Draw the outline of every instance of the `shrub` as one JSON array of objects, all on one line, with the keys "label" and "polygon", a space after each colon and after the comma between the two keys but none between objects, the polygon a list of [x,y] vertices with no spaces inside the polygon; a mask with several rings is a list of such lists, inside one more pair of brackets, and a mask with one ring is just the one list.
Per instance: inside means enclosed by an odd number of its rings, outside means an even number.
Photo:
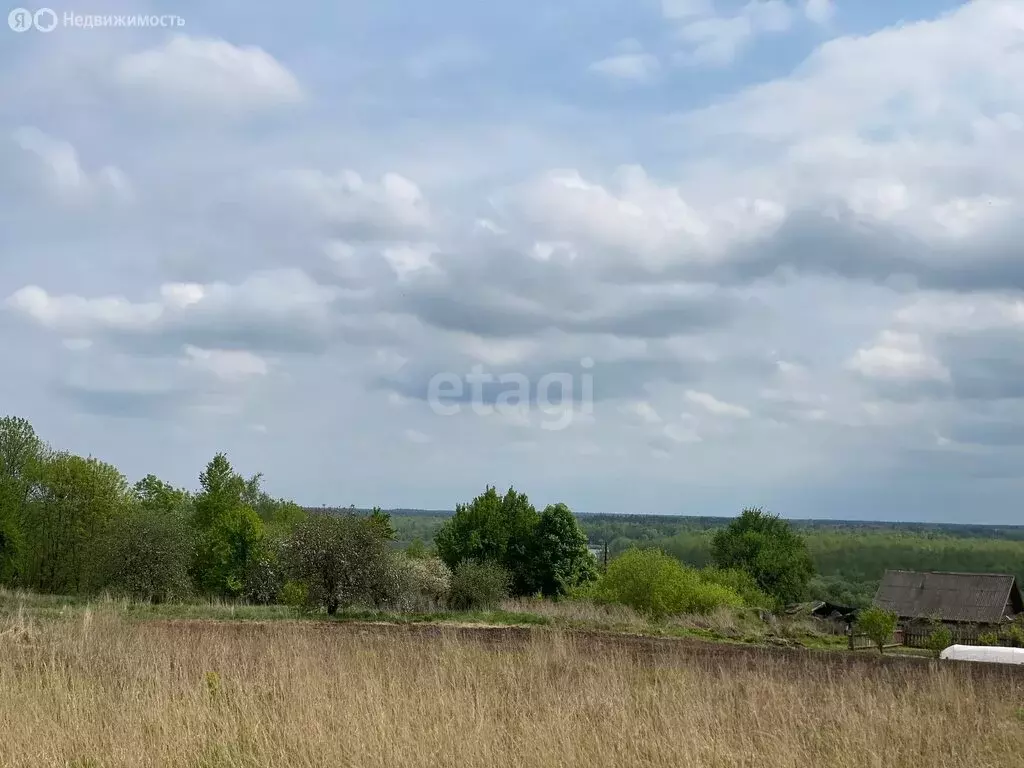
[{"label": "shrub", "polygon": [[599,602],[624,604],[655,619],[660,619],[672,614],[695,613],[707,613],[721,606],[743,607],[743,599],[732,589],[724,585],[703,581],[698,571],[684,566],[675,559],[656,549],[632,549],[612,561],[592,592],[593,598]]},{"label": "shrub", "polygon": [[936,658],[940,657],[942,651],[949,647],[953,642],[952,631],[947,627],[938,622],[933,624],[933,628],[926,641],[926,647],[934,654]]},{"label": "shrub", "polygon": [[978,645],[985,646],[998,646],[1000,643],[1000,639],[998,634],[994,632],[987,632],[979,635],[976,641]]},{"label": "shrub", "polygon": [[511,577],[508,571],[499,564],[492,562],[478,562],[474,560],[467,560],[458,564],[452,573],[448,601],[450,607],[456,610],[484,610],[494,608],[509,595]]},{"label": "shrub", "polygon": [[739,595],[748,607],[762,608],[774,611],[778,606],[776,600],[761,589],[755,579],[748,572],[738,569],[725,569],[709,566],[700,571],[701,578],[707,583],[720,585],[729,588]]}]

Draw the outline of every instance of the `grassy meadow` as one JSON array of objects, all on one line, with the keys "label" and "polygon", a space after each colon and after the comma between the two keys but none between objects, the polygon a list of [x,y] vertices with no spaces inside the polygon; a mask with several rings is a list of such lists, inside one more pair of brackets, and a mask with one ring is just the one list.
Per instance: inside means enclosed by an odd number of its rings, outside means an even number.
[{"label": "grassy meadow", "polygon": [[706,643],[699,640],[619,636],[545,628],[470,628],[448,625],[377,625],[346,622],[131,618],[109,603],[44,615],[20,607],[1,614],[0,627],[0,765],[22,767],[179,766],[193,768],[240,766],[633,766],[785,767],[1020,766],[1024,725],[1024,676],[1013,669],[929,663],[923,660]]}]

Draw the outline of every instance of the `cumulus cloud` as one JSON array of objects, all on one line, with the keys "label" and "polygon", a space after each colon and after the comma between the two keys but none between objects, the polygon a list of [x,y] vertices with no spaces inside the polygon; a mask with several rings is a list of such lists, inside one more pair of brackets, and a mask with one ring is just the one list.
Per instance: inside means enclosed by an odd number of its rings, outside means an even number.
[{"label": "cumulus cloud", "polygon": [[611,80],[644,83],[649,81],[656,76],[660,68],[658,59],[654,55],[643,53],[620,53],[594,62],[589,66],[590,70]]},{"label": "cumulus cloud", "polygon": [[151,343],[177,346],[190,343],[198,349],[242,349],[295,351],[319,349],[330,342],[333,328],[330,308],[335,296],[333,289],[319,285],[299,270],[280,270],[252,275],[239,283],[182,284],[172,283],[162,285],[157,296],[147,301],[132,301],[122,296],[89,298],[72,294],[52,295],[40,286],[26,286],[11,294],[6,301],[9,308],[48,329],[64,334],[80,333],[102,335],[125,344]]},{"label": "cumulus cloud", "polygon": [[734,15],[718,14],[711,2],[677,2],[666,0],[663,4],[663,12],[668,19],[678,24],[676,35],[687,48],[678,58],[682,61],[693,64],[719,67],[731,64],[739,55],[743,48],[759,35],[787,31],[792,24],[793,12],[789,5],[781,0],[751,0]]},{"label": "cumulus cloud", "polygon": [[129,202],[132,198],[132,186],[123,171],[112,165],[104,166],[92,173],[85,170],[81,164],[75,147],[67,141],[56,139],[33,127],[21,127],[14,132],[13,139],[23,150],[36,156],[40,162],[45,184],[61,199],[67,201],[91,201],[102,195],[121,202]]},{"label": "cumulus cloud", "polygon": [[144,97],[168,101],[172,106],[226,113],[244,113],[296,103],[303,99],[303,90],[293,74],[271,55],[258,46],[236,46],[222,39],[202,38],[179,35],[171,38],[162,46],[123,56],[116,65],[115,76],[119,83]]},{"label": "cumulus cloud", "polygon": [[[852,470],[867,484],[898,494],[909,476],[941,475],[946,490],[975,491],[991,480],[1011,484],[1024,420],[1024,269],[1018,253],[1024,173],[1012,161],[1024,148],[1024,65],[1018,43],[1024,24],[1018,3],[980,0],[935,18],[844,36],[840,27],[859,10],[813,1],[735,3],[665,0],[661,11],[670,33],[647,46],[631,39],[598,52],[593,75],[646,86],[607,101],[580,87],[581,65],[597,56],[563,33],[579,19],[555,10],[539,22],[512,8],[502,19],[502,37],[463,45],[448,36],[455,20],[442,3],[399,49],[326,25],[332,47],[311,41],[297,54],[286,38],[249,30],[261,50],[203,38],[173,38],[146,52],[141,36],[54,40],[45,87],[74,83],[55,114],[39,99],[13,117],[6,100],[0,114],[11,125],[40,125],[6,143],[13,172],[0,180],[0,217],[11,240],[0,276],[0,338],[23,365],[0,389],[10,408],[48,415],[40,430],[56,443],[84,444],[77,416],[91,413],[90,435],[103,455],[141,472],[184,469],[186,483],[214,445],[250,457],[256,431],[276,436],[260,448],[303,501],[441,505],[500,477],[591,512],[622,505],[621,476],[633,478],[626,502],[656,510],[682,481],[694,489],[683,512],[734,511],[757,492],[787,513],[860,512],[842,488]],[[772,46],[771,36],[811,21],[824,27],[781,40],[802,63],[711,77],[691,94],[665,65],[674,50],[686,65],[724,65]],[[479,398],[493,407],[518,380],[530,383],[523,406],[484,420],[473,410],[468,376],[489,374]],[[430,409],[430,382],[441,373],[463,380],[459,415],[442,419]],[[143,130],[135,103],[185,115],[198,129]],[[417,456],[400,500],[387,463],[370,459],[397,448]],[[38,181],[58,200],[132,199],[133,205],[65,206],[55,218],[53,200],[32,193]],[[543,413],[539,382],[569,376],[551,415]],[[594,29],[600,41],[645,28],[632,9],[614,29]],[[538,67],[506,66],[513,46],[532,51]],[[539,424],[572,413],[564,432],[540,430]],[[258,117],[246,122],[201,120],[203,113]],[[30,57],[17,70],[24,90],[33,83]],[[146,418],[145,428],[109,421],[114,415]],[[331,472],[304,457],[330,456]],[[268,113],[301,100],[308,108]]]}]

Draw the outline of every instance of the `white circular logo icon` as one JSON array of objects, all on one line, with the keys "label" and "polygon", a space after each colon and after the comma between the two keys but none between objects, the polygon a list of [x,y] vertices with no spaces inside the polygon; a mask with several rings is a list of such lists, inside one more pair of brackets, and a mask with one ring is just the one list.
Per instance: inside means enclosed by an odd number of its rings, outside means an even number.
[{"label": "white circular logo icon", "polygon": [[16,32],[24,32],[33,27],[33,15],[31,11],[23,8],[16,8],[11,10],[8,16],[9,27]]},{"label": "white circular logo icon", "polygon": [[41,32],[51,32],[57,25],[57,17],[55,12],[48,8],[42,8],[35,12],[33,19],[34,26]]}]

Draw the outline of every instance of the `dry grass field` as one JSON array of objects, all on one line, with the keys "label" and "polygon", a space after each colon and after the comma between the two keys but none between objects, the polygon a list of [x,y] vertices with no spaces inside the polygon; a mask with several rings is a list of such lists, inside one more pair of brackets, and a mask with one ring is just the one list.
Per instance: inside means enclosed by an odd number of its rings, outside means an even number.
[{"label": "dry grass field", "polygon": [[927,662],[800,650],[780,651],[686,641],[573,634],[549,630],[366,626],[317,622],[127,621],[112,611],[88,610],[72,618],[39,620],[15,613],[0,619],[0,763],[4,766],[184,766],[210,768],[232,766],[481,766],[644,766],[898,768],[1017,766],[1024,764],[1024,675],[1003,668],[937,665]]}]

